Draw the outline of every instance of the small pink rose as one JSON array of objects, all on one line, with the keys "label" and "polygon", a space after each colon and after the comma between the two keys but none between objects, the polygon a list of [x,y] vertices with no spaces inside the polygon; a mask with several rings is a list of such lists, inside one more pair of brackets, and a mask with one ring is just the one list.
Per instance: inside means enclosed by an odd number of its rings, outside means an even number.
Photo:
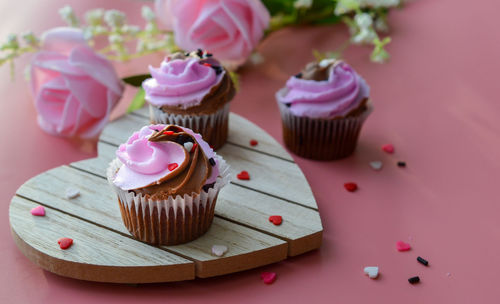
[{"label": "small pink rose", "polygon": [[168,28],[174,31],[176,43],[182,48],[189,51],[200,48],[211,52],[226,65],[238,65],[243,63],[262,38],[265,30],[269,25],[270,17],[269,13],[260,0],[156,0],[155,6],[158,17]]},{"label": "small pink rose", "polygon": [[38,113],[38,123],[43,130],[51,134],[68,137],[92,138],[98,135],[108,121],[110,113],[122,95],[124,88],[111,63],[105,58],[88,47],[81,30],[72,28],[54,28],[44,33],[42,40],[42,48],[34,57],[31,63],[31,88],[35,101],[35,106]]}]

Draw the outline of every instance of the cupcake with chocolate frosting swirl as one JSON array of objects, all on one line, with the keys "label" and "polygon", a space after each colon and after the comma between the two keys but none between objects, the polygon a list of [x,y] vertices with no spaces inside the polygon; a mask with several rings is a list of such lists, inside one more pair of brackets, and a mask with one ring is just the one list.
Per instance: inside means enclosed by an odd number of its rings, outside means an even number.
[{"label": "cupcake with chocolate frosting swirl", "polygon": [[319,62],[311,62],[299,73],[288,80],[285,87],[278,91],[276,95],[281,114],[284,140],[287,147],[296,154],[303,157],[320,160],[333,160],[349,156],[355,149],[361,128],[364,121],[372,110],[372,106],[369,97],[369,88],[364,79],[356,73],[352,67],[343,61],[331,59],[327,59]]},{"label": "cupcake with chocolate frosting swirl", "polygon": [[219,190],[228,182],[228,167],[220,156],[217,156],[200,135],[187,128],[171,125],[150,125],[133,134],[116,152],[117,159],[112,162],[108,170],[108,180],[117,194],[123,221],[128,230],[139,240],[156,245],[172,245],[188,242],[204,234],[208,229],[213,219],[215,204]]},{"label": "cupcake with chocolate frosting swirl", "polygon": [[229,103],[235,94],[235,89],[228,72],[210,53],[199,50],[189,53],[175,53],[166,57],[159,68],[149,67],[152,78],[145,80],[142,85],[146,94],[145,98],[150,106],[151,119],[153,123],[159,123],[176,124],[190,128],[195,132],[200,133],[209,144],[216,149],[222,146],[227,139],[228,127]]}]

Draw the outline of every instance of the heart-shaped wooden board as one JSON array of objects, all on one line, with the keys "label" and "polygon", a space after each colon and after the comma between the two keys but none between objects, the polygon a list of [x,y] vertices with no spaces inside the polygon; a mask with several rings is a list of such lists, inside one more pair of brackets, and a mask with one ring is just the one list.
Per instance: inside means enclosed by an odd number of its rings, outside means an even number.
[{"label": "heart-shaped wooden board", "polygon": [[[109,163],[114,157],[118,145],[126,141],[132,132],[150,123],[147,107],[108,123],[101,135],[98,144],[98,157],[49,170],[29,180],[19,188],[11,202],[9,214],[13,238],[21,251],[34,263],[47,270],[60,275],[90,281],[130,283],[168,282],[210,277],[241,271],[273,263],[319,248],[322,240],[322,224],[314,197],[304,175],[288,153],[267,133],[249,121],[233,113],[230,117],[228,142],[217,151],[231,166],[232,182],[220,192],[216,205],[214,222],[207,234],[189,243],[176,246],[152,246],[135,240],[123,225],[116,196],[108,184],[105,175]],[[68,250],[60,250],[57,241],[61,236],[74,239],[74,243]],[[226,245],[228,250],[222,258],[211,254],[212,245]],[[46,216],[31,216],[30,209],[40,204],[46,208]],[[71,199],[65,198],[67,188],[77,188],[81,192],[78,197]],[[278,227],[268,221],[270,215],[281,215],[284,221]],[[243,170],[250,172],[250,180],[237,180],[236,175]],[[254,138],[259,144],[253,147],[248,143]]]}]

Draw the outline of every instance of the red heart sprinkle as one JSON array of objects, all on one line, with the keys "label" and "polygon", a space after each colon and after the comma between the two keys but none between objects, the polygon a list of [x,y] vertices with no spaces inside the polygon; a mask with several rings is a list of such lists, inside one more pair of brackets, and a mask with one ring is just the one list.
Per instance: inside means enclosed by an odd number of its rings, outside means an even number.
[{"label": "red heart sprinkle", "polygon": [[411,248],[410,244],[406,243],[402,241],[398,241],[396,244],[396,246],[397,250],[401,252],[402,251],[407,251],[411,249]]},{"label": "red heart sprinkle", "polygon": [[61,249],[65,250],[69,248],[73,244],[73,240],[70,238],[63,237],[63,238],[58,239],[58,241],[57,241]]},{"label": "red heart sprinkle", "polygon": [[198,145],[197,143],[194,143],[191,149],[190,153],[195,151]]},{"label": "red heart sprinkle", "polygon": [[261,278],[265,284],[271,284],[275,281],[277,277],[276,273],[272,272],[262,272],[261,274]]},{"label": "red heart sprinkle", "polygon": [[251,146],[255,146],[258,145],[258,141],[254,139],[252,139],[251,141],[250,139],[250,144]]},{"label": "red heart sprinkle", "polygon": [[172,163],[168,165],[168,170],[171,171],[172,171],[178,167],[178,164],[176,163]]},{"label": "red heart sprinkle", "polygon": [[356,191],[358,188],[357,184],[353,182],[347,182],[349,183],[345,183],[344,186],[347,191],[352,192]]},{"label": "red heart sprinkle", "polygon": [[395,150],[393,145],[391,144],[386,144],[382,146],[382,150],[386,152],[387,153],[391,154],[394,153],[394,149]]},{"label": "red heart sprinkle", "polygon": [[204,66],[211,67],[212,65],[208,63],[203,63]]},{"label": "red heart sprinkle", "polygon": [[250,180],[250,177],[248,172],[246,171],[241,171],[238,175],[237,173],[237,178],[241,180]]},{"label": "red heart sprinkle", "polygon": [[174,131],[165,131],[164,134],[167,135],[173,135],[174,133]]},{"label": "red heart sprinkle", "polygon": [[273,223],[273,224],[279,226],[277,225],[281,225],[282,221],[282,217],[278,215],[274,215],[269,217],[269,221]]}]

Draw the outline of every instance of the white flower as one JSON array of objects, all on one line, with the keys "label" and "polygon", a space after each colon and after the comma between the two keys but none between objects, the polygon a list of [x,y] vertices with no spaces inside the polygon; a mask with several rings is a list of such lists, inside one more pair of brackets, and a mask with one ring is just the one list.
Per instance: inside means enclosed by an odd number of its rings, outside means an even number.
[{"label": "white flower", "polygon": [[297,8],[310,8],[312,6],[313,0],[296,0],[294,3],[294,7]]},{"label": "white flower", "polygon": [[116,10],[109,10],[105,12],[104,19],[105,21],[110,27],[115,28],[123,26],[125,22],[125,15],[123,12]]},{"label": "white flower", "polygon": [[109,42],[112,44],[120,44],[124,42],[124,40],[122,36],[121,35],[113,34],[108,37]]},{"label": "white flower", "polygon": [[377,36],[373,29],[369,28],[363,28],[351,39],[353,43],[358,44],[368,44],[372,43],[375,38],[377,38]]},{"label": "white flower", "polygon": [[75,27],[77,27],[79,24],[78,19],[77,19],[73,9],[71,6],[67,5],[59,9],[59,13],[62,19],[67,22],[70,26]]},{"label": "white flower", "polygon": [[382,32],[388,32],[389,28],[387,23],[384,18],[377,18],[374,25],[376,30]]},{"label": "white flower", "polygon": [[340,15],[354,11],[360,8],[377,8],[382,7],[387,8],[397,6],[401,4],[402,0],[339,0],[335,9],[335,14]]},{"label": "white flower", "polygon": [[151,8],[148,6],[142,6],[142,11],[141,9],[142,16],[144,19],[150,22],[154,20],[156,16],[155,15]]},{"label": "white flower", "polygon": [[360,13],[355,15],[354,20],[357,25],[360,29],[366,29],[372,26],[373,22],[373,20],[370,14],[364,13]]},{"label": "white flower", "polygon": [[104,14],[104,9],[95,9],[88,11],[85,15],[85,19],[88,25],[95,26],[100,25],[102,22]]},{"label": "white flower", "polygon": [[83,38],[86,40],[91,40],[94,35],[93,36],[93,32],[92,28],[88,27],[83,30]]},{"label": "white flower", "polygon": [[138,26],[130,25],[124,25],[121,29],[122,32],[129,34],[138,34],[136,33],[140,32],[140,28]]},{"label": "white flower", "polygon": [[150,33],[155,31],[156,27],[154,23],[148,22],[146,26],[145,27],[145,31]]},{"label": "white flower", "polygon": [[251,54],[250,58],[250,62],[255,65],[258,65],[264,62],[264,57],[260,54],[261,53],[255,52]]}]

